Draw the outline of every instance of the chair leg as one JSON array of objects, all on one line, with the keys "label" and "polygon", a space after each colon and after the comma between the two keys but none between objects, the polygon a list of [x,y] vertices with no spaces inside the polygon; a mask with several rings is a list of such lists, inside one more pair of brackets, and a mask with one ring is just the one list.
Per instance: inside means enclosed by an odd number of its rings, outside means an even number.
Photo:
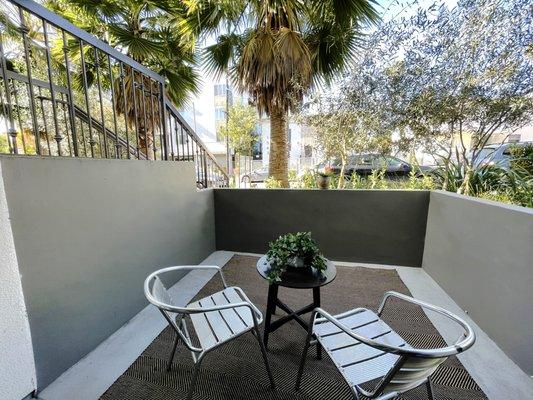
[{"label": "chair leg", "polygon": [[187,396],[187,400],[192,400],[192,399],[197,381],[201,364],[203,357],[199,357],[195,365],[195,366],[192,379],[190,385]]},{"label": "chair leg", "polygon": [[429,377],[426,382],[426,386],[428,395],[428,398],[431,400],[435,400],[435,398],[433,392],[433,388]]},{"label": "chair leg", "polygon": [[179,337],[177,333],[176,335],[170,357],[167,364],[166,370],[168,373],[171,369],[171,367],[176,350],[179,341]]},{"label": "chair leg", "polygon": [[312,337],[312,325],[310,325],[309,329],[304,348],[301,359],[298,373],[296,382],[295,389],[297,392],[299,390],[304,369],[306,359],[308,350],[310,346],[310,342]]},{"label": "chair leg", "polygon": [[259,343],[259,345],[261,350],[265,365],[272,389],[275,390],[275,384],[269,363],[265,346],[261,337],[261,335],[258,328],[255,328],[252,332],[253,334],[255,330],[255,332],[254,336],[255,336]]}]

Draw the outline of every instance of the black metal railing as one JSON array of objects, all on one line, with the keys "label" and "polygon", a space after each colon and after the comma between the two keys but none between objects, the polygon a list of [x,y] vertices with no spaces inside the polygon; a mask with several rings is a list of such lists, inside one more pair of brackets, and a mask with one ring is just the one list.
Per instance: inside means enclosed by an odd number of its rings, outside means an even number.
[{"label": "black metal railing", "polygon": [[0,3],[0,153],[35,155],[175,161],[195,162],[197,186],[201,188],[228,186],[228,177],[194,131],[183,118],[165,93],[165,82],[164,78],[38,4],[29,0],[6,0]]}]

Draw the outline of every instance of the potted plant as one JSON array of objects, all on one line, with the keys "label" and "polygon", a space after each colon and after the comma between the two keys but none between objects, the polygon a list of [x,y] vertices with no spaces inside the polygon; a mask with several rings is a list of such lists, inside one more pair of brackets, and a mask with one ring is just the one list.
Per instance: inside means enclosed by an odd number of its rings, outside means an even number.
[{"label": "potted plant", "polygon": [[281,236],[276,240],[269,243],[269,248],[267,252],[267,259],[270,265],[270,269],[268,273],[267,278],[270,284],[281,281],[282,274],[288,269],[300,270],[303,272],[313,269],[319,272],[324,271],[327,267],[325,260],[310,232],[298,232],[293,234],[291,233]]},{"label": "potted plant", "polygon": [[321,189],[329,189],[331,178],[333,174],[333,170],[331,166],[326,166],[321,170],[317,172],[317,186]]}]

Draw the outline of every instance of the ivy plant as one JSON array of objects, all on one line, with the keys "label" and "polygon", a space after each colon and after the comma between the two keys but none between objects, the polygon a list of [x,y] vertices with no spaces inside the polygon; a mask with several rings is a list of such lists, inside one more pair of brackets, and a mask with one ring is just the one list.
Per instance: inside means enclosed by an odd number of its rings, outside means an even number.
[{"label": "ivy plant", "polygon": [[324,271],[327,267],[326,262],[315,241],[311,236],[311,232],[297,232],[280,236],[277,240],[269,243],[269,248],[266,255],[271,267],[267,275],[267,278],[270,284],[276,283],[281,281],[281,277],[286,268],[298,258],[302,260],[305,266],[311,267],[319,271]]}]

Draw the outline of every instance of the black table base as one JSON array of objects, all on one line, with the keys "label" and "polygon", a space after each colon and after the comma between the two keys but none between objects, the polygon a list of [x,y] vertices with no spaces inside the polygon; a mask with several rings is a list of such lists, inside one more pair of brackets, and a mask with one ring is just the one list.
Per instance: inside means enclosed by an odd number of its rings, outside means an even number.
[{"label": "black table base", "polygon": [[[263,340],[266,348],[268,348],[268,342],[269,334],[275,331],[289,321],[294,320],[307,331],[310,329],[309,323],[302,318],[302,315],[312,312],[316,307],[320,307],[320,287],[316,287],[312,288],[313,292],[313,302],[306,306],[297,310],[293,310],[279,299],[278,296],[279,285],[271,284],[269,286],[265,324]],[[272,317],[276,312],[277,307],[287,314],[272,322]],[[321,360],[321,347],[317,342],[317,357]]]}]

